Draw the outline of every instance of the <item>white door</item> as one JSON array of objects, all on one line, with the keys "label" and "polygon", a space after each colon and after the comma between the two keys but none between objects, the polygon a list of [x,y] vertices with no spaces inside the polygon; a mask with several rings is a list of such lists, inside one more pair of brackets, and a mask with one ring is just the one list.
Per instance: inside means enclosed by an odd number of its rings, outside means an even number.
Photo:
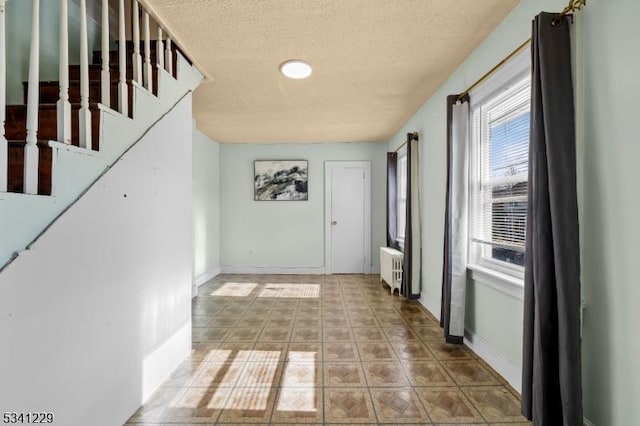
[{"label": "white door", "polygon": [[369,171],[370,167],[368,162],[327,162],[327,180],[330,186],[327,203],[328,235],[328,261],[329,273],[370,273],[370,240],[369,183]]}]

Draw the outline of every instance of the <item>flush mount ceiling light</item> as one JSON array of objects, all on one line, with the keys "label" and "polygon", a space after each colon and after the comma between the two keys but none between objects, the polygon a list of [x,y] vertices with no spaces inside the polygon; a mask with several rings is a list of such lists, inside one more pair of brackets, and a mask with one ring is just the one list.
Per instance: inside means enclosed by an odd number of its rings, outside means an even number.
[{"label": "flush mount ceiling light", "polygon": [[310,76],[312,72],[312,69],[309,63],[301,60],[290,60],[281,64],[280,69],[281,73],[285,76],[292,79],[304,79]]}]

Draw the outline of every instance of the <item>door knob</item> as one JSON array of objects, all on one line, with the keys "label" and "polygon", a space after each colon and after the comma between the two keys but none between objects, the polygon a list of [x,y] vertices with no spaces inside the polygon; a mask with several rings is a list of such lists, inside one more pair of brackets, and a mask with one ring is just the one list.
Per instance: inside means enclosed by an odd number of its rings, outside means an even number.
[{"label": "door knob", "polygon": [[336,222],[335,220],[331,222],[331,225],[337,225],[337,220]]}]

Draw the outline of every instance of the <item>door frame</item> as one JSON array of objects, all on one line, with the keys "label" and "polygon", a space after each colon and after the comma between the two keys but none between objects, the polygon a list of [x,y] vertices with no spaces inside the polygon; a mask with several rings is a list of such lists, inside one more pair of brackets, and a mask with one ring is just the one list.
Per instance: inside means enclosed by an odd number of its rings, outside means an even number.
[{"label": "door frame", "polygon": [[325,274],[332,274],[332,242],[331,221],[332,201],[331,197],[332,191],[332,172],[334,168],[339,168],[352,167],[363,168],[365,173],[364,200],[364,266],[363,270],[365,274],[371,273],[371,174],[371,165],[370,161],[325,161],[325,260]]}]

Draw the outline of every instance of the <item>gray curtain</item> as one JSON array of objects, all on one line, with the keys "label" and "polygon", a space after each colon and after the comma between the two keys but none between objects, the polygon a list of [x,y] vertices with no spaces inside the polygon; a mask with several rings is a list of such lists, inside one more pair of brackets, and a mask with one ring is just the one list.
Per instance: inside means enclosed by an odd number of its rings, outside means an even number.
[{"label": "gray curtain", "polygon": [[580,326],[580,279],[578,219],[577,214],[575,138],[569,23],[565,18],[552,26],[556,14],[542,13],[533,21],[532,52],[532,80],[531,135],[529,155],[529,185],[526,242],[522,400],[522,413],[536,425],[582,425]]},{"label": "gray curtain", "polygon": [[397,152],[387,152],[387,220],[386,224],[387,234],[387,238],[386,243],[387,247],[399,248],[397,241]]},{"label": "gray curtain", "polygon": [[400,291],[403,296],[409,299],[417,299],[420,297],[421,285],[421,242],[419,177],[418,162],[419,158],[418,151],[418,138],[417,133],[407,133],[407,165],[406,212],[402,282]]},{"label": "gray curtain", "polygon": [[444,246],[444,259],[440,324],[444,331],[444,335],[446,343],[462,344],[464,336],[465,305],[466,297],[467,244],[468,238],[467,222],[468,200],[469,112],[468,95],[458,102],[459,95],[449,95],[447,99],[447,177]]}]

